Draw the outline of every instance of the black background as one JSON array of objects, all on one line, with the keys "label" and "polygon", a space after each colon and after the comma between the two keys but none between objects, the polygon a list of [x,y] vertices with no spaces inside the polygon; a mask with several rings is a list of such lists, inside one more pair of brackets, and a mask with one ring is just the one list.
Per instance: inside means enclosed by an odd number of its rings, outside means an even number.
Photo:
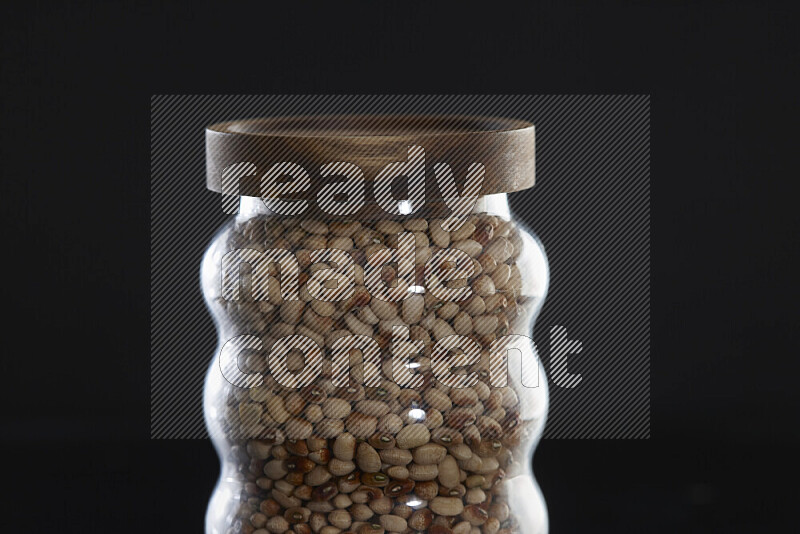
[{"label": "black background", "polygon": [[4,258],[0,296],[5,304],[0,427],[3,439],[5,498],[0,526],[13,532],[201,532],[205,503],[216,477],[216,457],[207,441],[149,441],[148,270],[149,98],[160,93],[642,93],[652,94],[652,439],[645,441],[543,441],[534,464],[550,510],[552,532],[760,532],[777,530],[791,520],[799,497],[790,467],[799,442],[792,334],[796,321],[797,285],[794,281],[796,149],[796,14],[790,3],[733,2],[723,7],[704,2],[547,2],[510,6],[498,3],[411,4],[195,3],[188,5],[3,2],[1,140]]}]

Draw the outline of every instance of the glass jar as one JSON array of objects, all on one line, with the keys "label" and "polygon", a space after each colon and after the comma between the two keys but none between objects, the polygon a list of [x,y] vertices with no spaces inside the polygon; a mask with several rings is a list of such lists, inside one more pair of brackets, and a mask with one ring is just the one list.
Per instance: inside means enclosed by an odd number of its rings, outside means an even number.
[{"label": "glass jar", "polygon": [[[433,119],[420,131],[398,122],[391,134],[357,122],[357,131],[315,122],[312,141],[308,142],[310,126],[289,130],[269,120],[209,126],[209,175],[238,168],[239,212],[221,229],[208,248],[201,267],[202,288],[219,333],[219,346],[206,378],[204,409],[207,425],[223,468],[206,513],[207,534],[430,532],[440,534],[547,533],[547,509],[530,467],[547,411],[547,382],[530,335],[548,286],[548,267],[540,241],[511,217],[506,192],[532,185],[533,175],[519,180],[520,164],[485,167],[493,176],[454,224],[454,205],[442,195],[416,207],[403,198],[394,213],[367,201],[355,216],[326,214],[322,208],[293,214],[291,203],[276,201],[277,195],[249,196],[241,178],[254,169],[286,163],[286,152],[275,147],[275,138],[293,143],[293,156],[306,151],[329,158],[328,143],[366,139],[369,149],[355,158],[361,168],[385,168],[386,158],[376,156],[389,140],[410,146],[423,146],[428,157],[454,153],[438,150],[449,137],[477,133],[481,139],[467,141],[466,146],[501,151],[501,159],[477,150],[485,161],[532,158],[533,127],[526,122],[474,119],[454,126],[451,119]],[[310,179],[307,188],[294,201],[318,199],[323,186]],[[270,150],[281,154],[252,164]],[[324,139],[325,152],[311,145]],[[252,143],[244,160],[240,147]],[[327,161],[346,161],[347,152]],[[317,163],[304,159],[301,166],[309,168]],[[497,136],[519,137],[499,142]],[[515,181],[501,179],[506,171]]]}]

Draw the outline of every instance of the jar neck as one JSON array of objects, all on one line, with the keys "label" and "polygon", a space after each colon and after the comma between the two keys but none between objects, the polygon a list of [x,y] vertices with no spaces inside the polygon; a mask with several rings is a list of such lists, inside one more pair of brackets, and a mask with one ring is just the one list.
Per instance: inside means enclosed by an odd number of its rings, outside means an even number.
[{"label": "jar neck", "polygon": [[[510,219],[510,211],[507,194],[502,193],[479,197],[470,213],[487,213],[498,216],[505,219]],[[258,216],[281,216],[270,210],[259,197],[255,197],[241,196],[240,200],[239,213],[238,218],[243,219],[247,219]]]}]

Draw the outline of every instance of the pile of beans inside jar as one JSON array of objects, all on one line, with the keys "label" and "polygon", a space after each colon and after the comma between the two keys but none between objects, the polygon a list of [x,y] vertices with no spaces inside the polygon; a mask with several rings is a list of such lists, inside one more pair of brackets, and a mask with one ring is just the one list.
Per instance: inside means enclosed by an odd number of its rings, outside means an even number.
[{"label": "pile of beans inside jar", "polygon": [[[300,301],[284,301],[270,283],[270,300],[217,301],[224,307],[223,319],[263,338],[267,347],[279,337],[297,334],[314,339],[328,359],[333,341],[342,335],[361,334],[374,338],[385,354],[381,387],[364,387],[361,361],[352,361],[350,386],[335,387],[327,371],[311,385],[298,389],[287,389],[266,373],[263,385],[255,389],[228,388],[226,413],[219,416],[230,447],[230,462],[242,487],[239,508],[232,512],[230,534],[312,534],[364,533],[506,534],[520,530],[509,510],[503,480],[517,473],[516,448],[532,430],[520,418],[519,398],[511,387],[491,387],[488,370],[488,346],[506,333],[527,334],[532,303],[524,296],[517,260],[524,244],[515,224],[490,214],[473,214],[459,229],[446,233],[438,220],[324,222],[262,216],[233,226],[229,238],[229,248],[288,249],[296,255],[300,269]],[[473,276],[467,280],[473,294],[461,302],[442,302],[426,290],[395,303],[372,298],[364,286],[364,263],[375,251],[396,245],[399,232],[414,233],[417,283],[423,284],[423,265],[436,251],[449,248],[463,251],[473,260]],[[308,251],[333,247],[350,253],[355,261],[355,293],[342,302],[324,302],[312,299],[303,284],[318,265],[311,264]],[[464,370],[477,375],[478,381],[468,388],[450,388],[432,378],[430,352],[435,341],[452,334],[470,336],[482,349],[480,361]],[[411,339],[423,341],[425,349],[416,359],[415,372],[424,376],[423,387],[403,388],[391,380],[390,346],[392,326],[408,325]],[[254,354],[239,365],[246,371],[265,372],[264,354]],[[291,371],[303,368],[303,355],[290,356],[286,364]],[[386,266],[381,277],[389,284],[396,277],[392,267]]]}]

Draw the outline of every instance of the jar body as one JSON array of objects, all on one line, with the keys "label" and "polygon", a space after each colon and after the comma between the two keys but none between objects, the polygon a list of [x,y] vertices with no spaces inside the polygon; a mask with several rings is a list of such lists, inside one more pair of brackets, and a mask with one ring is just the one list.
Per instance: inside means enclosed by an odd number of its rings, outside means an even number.
[{"label": "jar body", "polygon": [[[218,327],[219,346],[206,378],[204,411],[209,431],[221,460],[221,475],[207,510],[206,534],[437,532],[441,534],[547,533],[547,510],[531,469],[532,452],[542,432],[547,410],[547,381],[531,340],[533,323],[546,294],[549,269],[539,240],[511,219],[505,194],[480,198],[466,223],[447,232],[439,219],[406,217],[332,222],[286,217],[270,213],[259,199],[243,198],[239,215],[222,229],[206,252],[201,273],[203,292]],[[471,267],[470,276],[441,283],[450,293],[429,289],[437,274],[430,264],[452,250]],[[323,255],[324,248],[342,251],[351,258],[352,291],[335,293],[342,283],[318,274],[342,263],[339,254]],[[491,355],[498,346],[517,349],[503,351],[507,380],[495,380]],[[413,241],[413,252],[407,265],[390,253]],[[446,346],[446,338],[467,340],[472,352]],[[228,261],[235,250],[251,251],[237,256],[247,267]],[[257,263],[257,257],[269,251],[270,262]],[[297,283],[297,300],[290,293],[293,275]],[[382,298],[367,289],[382,286]],[[499,340],[513,337],[513,343],[500,346]],[[357,341],[344,346],[343,338]]]}]

